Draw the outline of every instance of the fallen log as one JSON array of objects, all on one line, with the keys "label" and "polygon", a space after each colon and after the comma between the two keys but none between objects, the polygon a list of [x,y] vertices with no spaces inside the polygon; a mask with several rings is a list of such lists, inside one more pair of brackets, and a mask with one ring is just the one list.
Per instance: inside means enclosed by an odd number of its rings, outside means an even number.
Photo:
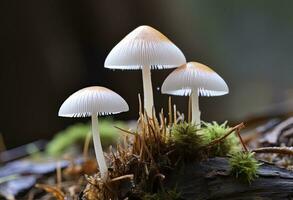
[{"label": "fallen log", "polygon": [[285,169],[279,168],[271,164],[265,163],[258,169],[258,178],[250,184],[242,182],[230,175],[229,168],[228,158],[222,158],[218,157],[216,158],[212,158],[197,164],[188,164],[178,173],[167,176],[165,180],[165,185],[169,188],[176,188],[178,192],[180,192],[183,199],[202,199],[200,200],[208,199],[227,200],[234,199],[232,200],[269,199],[293,199],[293,172]]}]

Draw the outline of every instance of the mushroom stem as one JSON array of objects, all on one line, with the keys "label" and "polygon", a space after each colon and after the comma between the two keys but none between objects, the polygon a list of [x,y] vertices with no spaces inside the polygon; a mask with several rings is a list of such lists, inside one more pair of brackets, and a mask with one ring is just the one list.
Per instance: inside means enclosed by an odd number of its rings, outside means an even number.
[{"label": "mushroom stem", "polygon": [[153,93],[151,77],[151,70],[150,66],[144,66],[142,69],[143,86],[144,94],[144,107],[146,111],[149,116],[152,114],[152,109],[154,104],[153,99]]},{"label": "mushroom stem", "polygon": [[108,176],[108,168],[106,164],[105,158],[103,152],[101,143],[100,138],[100,136],[98,128],[98,118],[96,114],[92,114],[91,118],[92,124],[92,130],[94,146],[96,156],[102,180],[106,180]]},{"label": "mushroom stem", "polygon": [[200,114],[198,99],[199,99],[197,90],[192,90],[191,96],[192,106],[192,123],[196,124],[200,129],[201,124],[200,126],[200,116],[201,112]]}]

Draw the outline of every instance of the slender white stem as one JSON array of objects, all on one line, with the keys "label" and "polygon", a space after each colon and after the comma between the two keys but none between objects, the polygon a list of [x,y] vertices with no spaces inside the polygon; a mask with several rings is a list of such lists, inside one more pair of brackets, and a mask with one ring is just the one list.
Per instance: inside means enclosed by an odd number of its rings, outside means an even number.
[{"label": "slender white stem", "polygon": [[196,124],[200,129],[200,113],[201,115],[199,108],[199,104],[198,99],[199,99],[197,90],[192,90],[191,96],[192,104],[192,123]]},{"label": "slender white stem", "polygon": [[102,180],[106,180],[108,176],[108,168],[106,164],[105,158],[103,153],[102,144],[101,146],[100,136],[98,128],[98,118],[96,114],[92,114],[91,118],[92,124],[92,130],[94,146],[96,156],[99,168],[101,175]]},{"label": "slender white stem", "polygon": [[144,107],[148,115],[151,116],[152,114],[152,109],[154,104],[153,99],[153,93],[151,77],[151,70],[150,66],[144,66],[142,69],[143,86],[144,94]]}]

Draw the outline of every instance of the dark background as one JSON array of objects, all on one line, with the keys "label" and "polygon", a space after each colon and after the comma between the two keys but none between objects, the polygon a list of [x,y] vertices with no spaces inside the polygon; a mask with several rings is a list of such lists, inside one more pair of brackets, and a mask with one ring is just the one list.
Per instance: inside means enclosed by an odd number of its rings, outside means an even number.
[{"label": "dark background", "polygon": [[[92,85],[101,85],[111,88],[125,98],[130,106],[130,112],[114,116],[118,119],[136,119],[138,107],[137,93],[142,92],[141,71],[112,71],[104,68],[103,64],[108,52],[128,33],[140,25],[149,25],[159,30],[175,43],[184,53],[188,61],[198,61],[209,65],[225,79],[230,88],[230,94],[226,96],[200,99],[203,120],[227,120],[235,122],[277,110],[288,110],[292,108],[293,87],[293,1],[247,0],[185,0],[111,1],[85,0],[87,1],[59,0],[44,1],[37,0],[1,1],[0,60],[0,131],[8,148],[42,138],[50,138],[58,131],[70,124],[81,120],[56,117],[58,110],[63,101],[72,93],[81,88]],[[161,70],[152,72],[156,108],[158,109],[167,104],[167,96],[161,94],[156,88],[161,86],[164,79],[172,70]],[[186,111],[187,98],[177,96],[174,100],[181,111]]]}]

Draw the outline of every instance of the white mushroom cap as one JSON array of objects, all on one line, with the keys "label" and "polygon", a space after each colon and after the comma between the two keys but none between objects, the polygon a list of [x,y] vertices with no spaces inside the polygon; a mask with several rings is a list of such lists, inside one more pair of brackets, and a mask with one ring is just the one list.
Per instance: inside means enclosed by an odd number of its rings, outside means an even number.
[{"label": "white mushroom cap", "polygon": [[140,26],[131,32],[114,47],[111,51],[107,57],[105,61],[105,67],[113,69],[140,69],[144,66],[150,66],[153,68],[161,69],[166,68],[173,68],[181,65],[186,63],[186,59],[180,49],[175,45],[165,36],[161,33],[155,29],[149,26]]},{"label": "white mushroom cap", "polygon": [[60,107],[58,115],[64,117],[82,117],[91,116],[92,114],[103,115],[113,114],[128,111],[129,109],[128,105],[124,99],[120,95],[109,89],[104,87],[96,86],[87,87],[80,90],[74,93],[66,99],[64,103]]},{"label": "white mushroom cap", "polygon": [[227,85],[223,79],[214,71],[210,68],[200,63],[194,62],[188,62],[188,63],[179,67],[172,72],[165,80],[162,86],[162,93],[183,96],[191,94],[192,90],[198,90],[198,95],[203,96],[217,96],[224,95],[229,93],[229,89]]}]

